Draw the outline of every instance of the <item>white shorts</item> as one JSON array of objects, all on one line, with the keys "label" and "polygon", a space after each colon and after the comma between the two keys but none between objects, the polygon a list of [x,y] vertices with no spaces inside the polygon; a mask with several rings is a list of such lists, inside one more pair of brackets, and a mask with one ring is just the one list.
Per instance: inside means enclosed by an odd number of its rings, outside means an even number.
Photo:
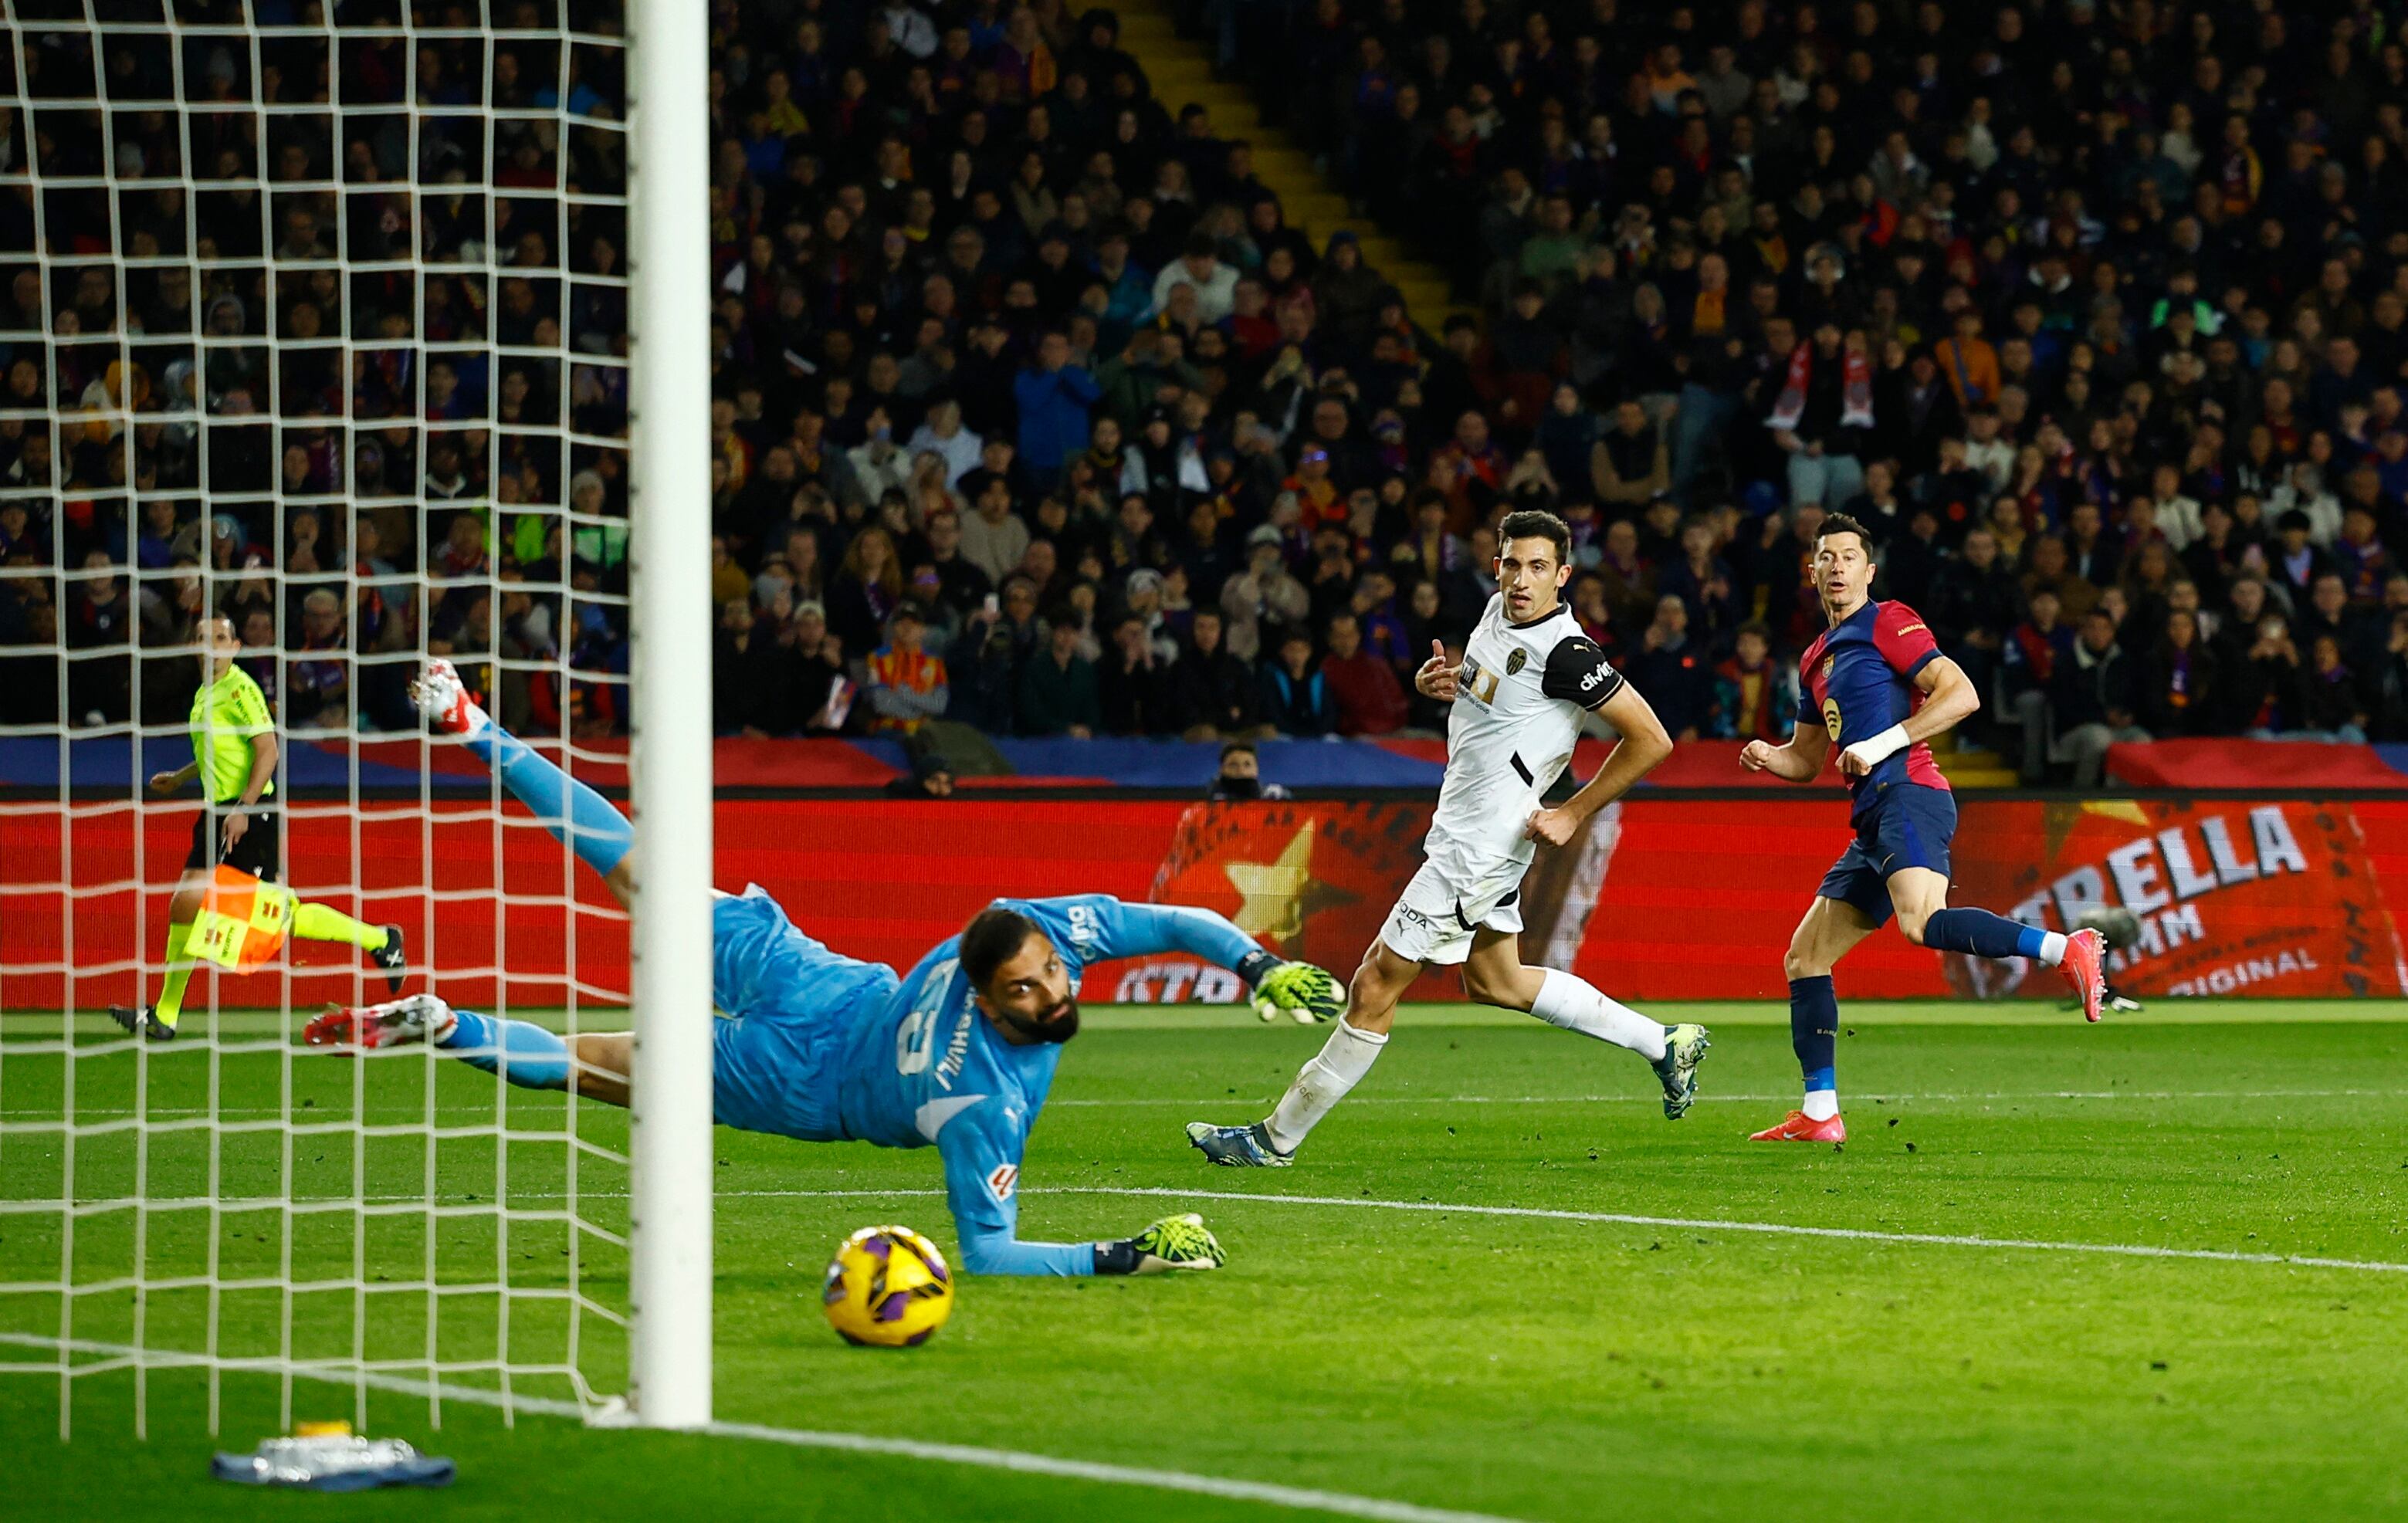
[{"label": "white shorts", "polygon": [[1510,861],[1477,877],[1434,860],[1426,861],[1413,876],[1383,927],[1379,939],[1392,951],[1409,961],[1450,967],[1467,961],[1476,929],[1517,933],[1523,929],[1519,891],[1527,864]]}]

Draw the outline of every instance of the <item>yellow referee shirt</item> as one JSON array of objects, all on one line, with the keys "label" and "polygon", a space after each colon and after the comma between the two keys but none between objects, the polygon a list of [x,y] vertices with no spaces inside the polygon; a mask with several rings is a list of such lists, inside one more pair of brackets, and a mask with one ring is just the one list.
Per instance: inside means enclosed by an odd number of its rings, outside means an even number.
[{"label": "yellow referee shirt", "polygon": [[[251,675],[232,664],[222,676],[197,689],[190,712],[191,737],[196,767],[211,802],[218,804],[238,803],[248,786],[253,762],[253,736],[273,733],[273,722],[262,690]],[[272,775],[262,790],[263,798],[273,794],[274,785]]]}]

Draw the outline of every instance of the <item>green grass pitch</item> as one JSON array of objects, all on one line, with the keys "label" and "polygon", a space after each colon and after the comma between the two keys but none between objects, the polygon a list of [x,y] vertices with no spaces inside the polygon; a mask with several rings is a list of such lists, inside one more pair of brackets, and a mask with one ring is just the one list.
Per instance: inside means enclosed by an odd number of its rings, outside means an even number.
[{"label": "green grass pitch", "polygon": [[[846,1348],[818,1315],[818,1270],[846,1231],[895,1218],[953,1244],[934,1155],[718,1133],[717,1409],[726,1420],[961,1444],[1517,1518],[2080,1518],[2408,1517],[2408,1006],[2172,1003],[2094,1028],[2043,1006],[1856,1006],[1839,1057],[1852,1137],[1844,1149],[1744,1143],[1795,1101],[1784,1012],[1769,1006],[1696,1008],[1717,1031],[1697,1110],[1668,1125],[1638,1060],[1514,1017],[1416,1010],[1369,1080],[1286,1172],[1211,1171],[1183,1144],[1182,1122],[1254,1118],[1322,1038],[1226,1011],[1096,1012],[1069,1051],[1025,1162],[1023,1231],[1058,1239],[1122,1235],[1168,1209],[1202,1209],[1232,1256],[1223,1273],[1124,1281],[966,1281],[950,1326],[920,1351]],[[268,1498],[206,1479],[211,1447],[247,1448],[282,1416],[272,1378],[227,1375],[217,1442],[195,1372],[150,1374],[147,1442],[133,1441],[130,1372],[76,1379],[73,1442],[59,1446],[56,1354],[0,1342],[0,1430],[14,1464],[0,1512],[10,1519],[386,1517],[1061,1518],[1306,1516],[1257,1502],[729,1438],[609,1431],[449,1402],[435,1431],[423,1398],[374,1392],[369,1423],[461,1461],[450,1493]],[[446,1203],[558,1207],[563,1146],[490,1141],[494,1081],[462,1065],[253,1051],[222,1060],[220,1103],[234,1118],[346,1122],[363,1096],[372,1123],[467,1128],[435,1146],[410,1135],[295,1137],[290,1176],[301,1200],[417,1190],[431,1172]],[[303,1219],[293,1239],[295,1277],[374,1275],[558,1289],[573,1247],[597,1302],[621,1304],[613,1249],[542,1219],[386,1217],[355,1241],[350,1213]],[[79,1217],[69,1257],[57,1213],[0,1214],[0,1282],[54,1281],[66,1256],[88,1285],[131,1270],[134,1223],[120,1212]],[[0,1045],[0,1121],[57,1119],[62,1061]],[[218,1196],[275,1196],[285,1171],[280,1131],[224,1134]],[[208,1194],[207,1133],[154,1132],[141,1164],[155,1200]],[[56,1196],[64,1169],[56,1133],[0,1132],[0,1198]],[[220,1275],[279,1271],[279,1210],[220,1216]],[[161,1210],[144,1225],[154,1279],[206,1264],[208,1214]],[[228,1292],[220,1321],[226,1352],[276,1352],[284,1315],[274,1292]],[[369,1354],[407,1359],[428,1343],[423,1293],[370,1297]],[[192,1050],[150,1059],[146,1103],[171,1122],[206,1099],[207,1060]],[[490,1295],[451,1297],[436,1334],[447,1360],[484,1358],[500,1336]],[[76,1062],[79,1118],[122,1117],[135,1094],[129,1054]],[[130,1129],[77,1140],[79,1193],[127,1190],[138,1159]],[[349,1350],[350,1290],[301,1298],[292,1316],[297,1355]],[[513,1303],[510,1348],[520,1363],[566,1355],[562,1302]],[[144,1338],[163,1347],[200,1336],[203,1294],[152,1294]],[[79,1296],[74,1331],[96,1349],[132,1336],[130,1296]],[[0,1294],[0,1335],[57,1335],[56,1294]],[[1469,1207],[1856,1230],[1861,1238],[1472,1211]],[[2072,1252],[2070,1244],[2347,1260],[2357,1267]],[[624,1225],[623,1174],[587,1161],[588,1217]],[[607,1319],[583,1317],[583,1359],[609,1389],[620,1352]],[[294,1416],[352,1416],[351,1389],[299,1382]],[[560,1098],[512,1092],[513,1129],[559,1129]],[[615,1146],[624,1118],[586,1106],[585,1135]]]}]

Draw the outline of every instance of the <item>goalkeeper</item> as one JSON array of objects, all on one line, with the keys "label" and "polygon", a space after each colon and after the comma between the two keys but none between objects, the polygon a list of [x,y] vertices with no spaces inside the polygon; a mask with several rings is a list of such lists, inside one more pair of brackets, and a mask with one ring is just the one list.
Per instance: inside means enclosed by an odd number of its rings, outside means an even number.
[{"label": "goalkeeper", "polygon": [[[189,712],[194,762],[176,771],[157,773],[149,781],[154,794],[172,794],[197,777],[205,784],[207,804],[194,820],[191,850],[170,903],[165,980],[158,1002],[149,1006],[111,1006],[110,1015],[124,1029],[158,1042],[173,1039],[194,965],[185,959],[196,919],[205,907],[213,865],[221,863],[269,883],[280,874],[280,813],[270,807],[280,747],[264,693],[254,679],[235,662],[241,648],[231,619],[212,616],[200,628],[203,679]],[[346,942],[364,949],[397,992],[407,967],[400,927],[368,925],[324,904],[295,901],[291,915],[291,933],[302,939]]]},{"label": "goalkeeper", "polygon": [[[1078,1031],[1077,986],[1082,969],[1099,961],[1185,951],[1231,968],[1247,980],[1263,1013],[1326,1021],[1339,1013],[1341,992],[1326,972],[1269,955],[1221,916],[1200,909],[1125,903],[1103,894],[992,904],[901,976],[889,967],[841,957],[800,932],[757,885],[714,903],[713,1003],[728,1017],[714,1023],[714,1113],[721,1124],[804,1140],[864,1140],[890,1147],[938,1147],[966,1269],[974,1274],[1088,1275],[1218,1267],[1224,1253],[1197,1217],[1166,1217],[1127,1240],[1055,1245],[1017,1238],[1017,1184],[1026,1139],[1050,1089],[1061,1048]],[[571,1044],[539,1026],[458,1011],[423,993],[382,1005],[328,1013],[308,1024],[309,1043],[372,1047],[427,1041],[515,1084],[628,1104],[629,1033],[582,1033]],[[428,716],[494,766],[505,786],[628,902],[632,828],[605,799],[494,725],[466,693],[449,662],[429,662],[413,693]]]}]

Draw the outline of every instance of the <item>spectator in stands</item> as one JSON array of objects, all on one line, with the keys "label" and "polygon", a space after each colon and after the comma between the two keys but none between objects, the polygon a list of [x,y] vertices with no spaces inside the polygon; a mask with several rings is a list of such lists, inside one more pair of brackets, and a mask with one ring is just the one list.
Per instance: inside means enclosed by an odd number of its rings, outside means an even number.
[{"label": "spectator in stands", "polygon": [[1312,638],[1302,628],[1292,628],[1282,633],[1275,659],[1263,664],[1259,677],[1265,723],[1280,735],[1292,738],[1319,738],[1333,734],[1338,719],[1333,696],[1323,673],[1316,667]]},{"label": "spectator in stands", "polygon": [[967,618],[985,605],[994,592],[995,583],[982,568],[962,555],[963,532],[960,515],[949,505],[926,513],[924,525],[924,555],[922,565],[935,571],[938,586],[935,596],[953,620]]},{"label": "spectator in stands", "polygon": [[2014,583],[2000,563],[1996,537],[1985,528],[1975,527],[1965,534],[1959,555],[1940,564],[1919,606],[1942,648],[1986,694],[1995,690],[2008,628],[2015,621],[2017,596]]},{"label": "spectator in stands", "polygon": [[1261,780],[1259,757],[1254,742],[1243,739],[1227,741],[1221,748],[1217,772],[1206,793],[1209,802],[1280,801],[1290,797],[1289,791],[1283,785]]},{"label": "spectator in stands", "polygon": [[2268,551],[2269,569],[2273,585],[2287,595],[2287,600],[2295,606],[2306,606],[2315,581],[2331,571],[2330,560],[2314,539],[2313,521],[2307,510],[2292,506],[2280,512],[2274,522],[2276,540]]},{"label": "spectator in stands", "polygon": [[795,651],[800,663],[790,705],[781,722],[807,735],[830,735],[842,732],[847,726],[857,688],[849,676],[841,639],[827,628],[824,606],[815,600],[805,600],[795,606],[792,626]]},{"label": "spectator in stands", "polygon": [[[108,551],[94,548],[82,558],[83,574],[71,585],[64,633],[68,648],[84,652],[100,652],[130,648],[137,614]],[[88,727],[125,721],[131,715],[131,665],[129,657],[93,655],[78,657],[68,667],[69,712],[76,722]],[[274,649],[273,620],[269,618],[258,643]],[[276,688],[272,675],[265,684],[272,698]],[[246,628],[246,644],[251,643],[252,632]]]},{"label": "spectator in stands", "polygon": [[1633,508],[1668,491],[1673,482],[1670,453],[1661,431],[1651,423],[1643,406],[1635,399],[1625,400],[1615,409],[1612,421],[1589,452],[1589,479],[1598,502],[1610,507]]},{"label": "spectator in stands", "polygon": [[2254,738],[2276,738],[2286,732],[2307,729],[2307,676],[2286,618],[2270,608],[2254,620],[2255,638],[2245,647],[2236,687],[2233,717],[2241,732]]},{"label": "spectator in stands", "polygon": [[1188,644],[1171,671],[1170,684],[1178,725],[1188,740],[1240,739],[1253,736],[1261,729],[1259,690],[1251,667],[1226,648],[1224,618],[1217,607],[1196,608],[1191,620]]},{"label": "spectator in stands", "polygon": [[2117,640],[2114,616],[2102,608],[2094,608],[2085,618],[2070,661],[2057,662],[2050,705],[2054,737],[2049,759],[2071,766],[2071,783],[2078,789],[2094,789],[2100,781],[2107,751],[2114,743],[2146,741],[2152,736],[2138,725],[2134,710],[2136,673]]},{"label": "spectator in stands", "polygon": [[1159,662],[1143,618],[1134,612],[1125,612],[1114,622],[1097,677],[1097,696],[1103,733],[1124,736],[1162,736],[1177,733],[1175,695],[1168,679],[1169,662]]},{"label": "spectator in stands", "polygon": [[873,526],[862,530],[853,538],[837,574],[830,580],[827,602],[829,625],[850,648],[867,650],[877,648],[904,595],[904,574],[892,535],[883,528]]},{"label": "spectator in stands", "polygon": [[1871,373],[1863,334],[1827,321],[1816,328],[1811,340],[1792,349],[1768,422],[1776,442],[1786,454],[1789,500],[1794,504],[1814,503],[1836,511],[1862,493],[1864,475],[1858,453],[1860,443],[1874,423]]},{"label": "spectator in stands", "polygon": [[2142,664],[2136,706],[2139,722],[2156,738],[2175,738],[2211,733],[2222,716],[2222,696],[2215,655],[2200,635],[2196,612],[2176,609],[2165,617],[2165,631]]},{"label": "spectator in stands", "polygon": [[1026,662],[1020,678],[1018,714],[1020,733],[1032,736],[1065,736],[1077,739],[1090,738],[1102,724],[1095,664],[1081,654],[1079,627],[1066,619],[1052,623],[1045,647]]},{"label": "spectator in stands", "polygon": [[2367,685],[2344,660],[2341,639],[2331,633],[2318,633],[2312,640],[2301,729],[2288,733],[2285,738],[2307,738],[2344,744],[2364,744],[2368,738],[2369,708]]},{"label": "spectator in stands", "polygon": [[2073,661],[2074,633],[2060,618],[2061,601],[2055,589],[2042,585],[2028,594],[2026,617],[2014,627],[2000,651],[2001,687],[2019,730],[2020,755],[2019,778],[2026,786],[2036,787],[2044,782],[2051,740],[2052,701],[2060,666]]},{"label": "spectator in stands", "polygon": [[981,463],[984,441],[980,435],[964,426],[960,404],[949,398],[936,403],[909,440],[907,449],[914,457],[924,453],[935,453],[946,463],[946,486],[957,488],[963,477]]},{"label": "spectator in stands", "polygon": [[1770,631],[1761,622],[1751,620],[1738,628],[1733,654],[1716,667],[1712,733],[1718,738],[1786,743],[1798,713],[1798,694],[1795,683],[1773,660]]},{"label": "spectator in stands", "polygon": [[1020,372],[1013,381],[1013,397],[1019,414],[1018,457],[1032,485],[1046,491],[1057,484],[1066,463],[1088,448],[1090,409],[1101,393],[1094,378],[1082,365],[1074,363],[1068,336],[1057,330],[1049,330],[1038,341],[1031,363]]},{"label": "spectator in stands", "polygon": [[1701,515],[1692,515],[1681,526],[1679,556],[1664,563],[1656,582],[1661,594],[1679,597],[1684,605],[1688,629],[1713,648],[1738,626],[1738,581],[1728,562],[1717,552],[1717,532],[1712,520]]},{"label": "spectator in stands", "polygon": [[870,729],[878,733],[915,734],[927,720],[943,717],[951,696],[943,661],[921,648],[927,620],[919,605],[907,602],[897,606],[888,621],[886,641],[867,659],[863,689],[871,712]]},{"label": "spectator in stands", "polygon": [[[968,479],[978,479],[971,516],[961,522],[961,552],[965,560],[999,586],[1025,560],[1032,536],[1026,520],[1013,511],[1013,492],[1005,468],[984,465]],[[992,445],[986,452],[990,459],[1003,452]]]},{"label": "spectator in stands", "polygon": [[1387,735],[1404,727],[1409,704],[1394,665],[1364,647],[1360,621],[1351,610],[1332,615],[1326,625],[1326,652],[1319,669],[1327,685],[1336,712],[1336,729],[1341,736]]},{"label": "spectator in stands", "polygon": [[350,721],[350,663],[344,653],[351,648],[340,596],[322,586],[308,592],[303,600],[301,628],[293,648],[303,657],[288,664],[282,719],[293,727],[342,726]]},{"label": "spectator in stands", "polygon": [[1667,594],[1656,600],[1655,618],[1641,635],[1641,649],[1625,663],[1625,672],[1648,699],[1669,732],[1679,741],[1694,741],[1713,722],[1714,669],[1705,650],[1690,637],[1687,606],[1678,595]]},{"label": "spectator in stands", "polygon": [[1281,630],[1300,625],[1312,610],[1312,593],[1286,567],[1283,537],[1280,529],[1267,522],[1252,531],[1247,541],[1246,569],[1227,579],[1221,593],[1221,605],[1227,618],[1226,642],[1232,654],[1251,662],[1264,652],[1265,642]]},{"label": "spectator in stands", "polygon": [[1221,323],[1233,313],[1239,271],[1219,260],[1217,243],[1211,234],[1199,231],[1188,236],[1180,258],[1166,265],[1155,278],[1152,294],[1152,311],[1158,313],[1168,307],[1172,292],[1182,284],[1195,292],[1195,317],[1197,323],[1208,326]]}]

